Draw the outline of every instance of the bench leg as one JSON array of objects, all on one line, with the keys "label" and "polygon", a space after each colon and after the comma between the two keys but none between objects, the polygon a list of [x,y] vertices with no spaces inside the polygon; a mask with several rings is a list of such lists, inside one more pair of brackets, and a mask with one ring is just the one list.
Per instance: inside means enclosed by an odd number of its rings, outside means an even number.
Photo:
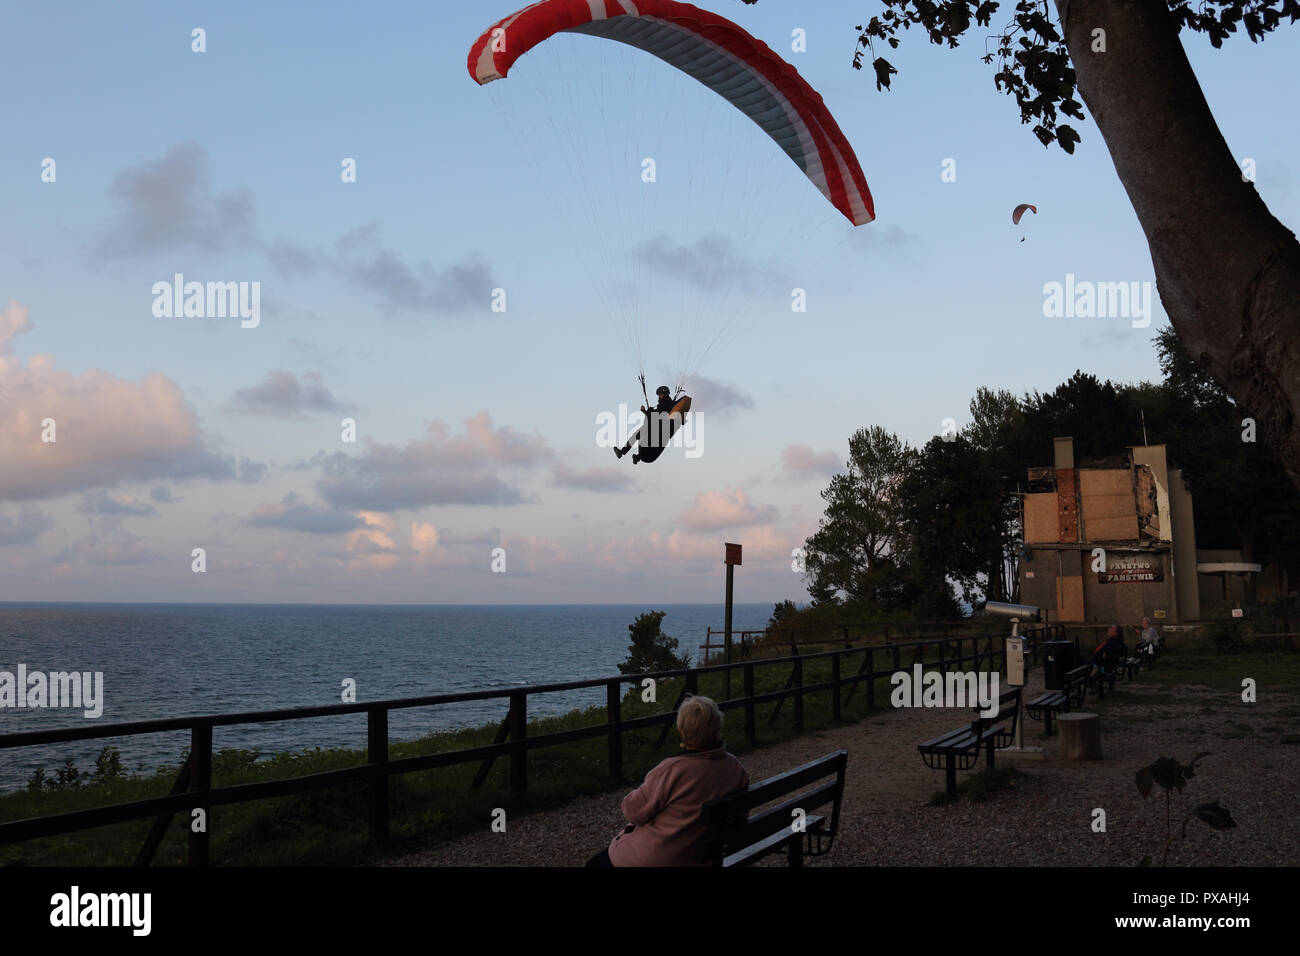
[{"label": "bench leg", "polygon": [[1046,711],[1044,736],[1050,738],[1052,731],[1052,712],[1050,711]]},{"label": "bench leg", "polygon": [[991,739],[987,742],[986,749],[986,769],[993,770],[995,766],[995,741]]},{"label": "bench leg", "polygon": [[956,790],[955,759],[953,754],[946,754],[946,761],[945,769],[946,777],[946,790],[948,797],[955,798],[957,794]]},{"label": "bench leg", "polygon": [[789,866],[795,868],[801,868],[803,865],[803,840],[801,836],[797,836],[788,843],[788,852]]}]

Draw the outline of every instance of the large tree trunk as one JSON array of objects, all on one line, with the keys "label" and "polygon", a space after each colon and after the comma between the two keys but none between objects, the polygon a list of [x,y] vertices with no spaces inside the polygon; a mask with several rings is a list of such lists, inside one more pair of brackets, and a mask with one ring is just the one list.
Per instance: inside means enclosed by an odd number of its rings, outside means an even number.
[{"label": "large tree trunk", "polygon": [[[1295,235],[1271,214],[1251,183],[1246,182],[1213,117],[1180,42],[1176,22],[1163,0],[1055,0],[1083,100],[1103,137],[1149,243],[1161,300],[1174,328],[1191,355],[1257,420],[1260,439],[1272,450],[1298,487],[1300,480],[1300,248]],[[1092,53],[1093,30],[1105,30],[1105,53]],[[1246,42],[1237,33],[1230,42]],[[1188,39],[1209,41],[1194,33]]]}]

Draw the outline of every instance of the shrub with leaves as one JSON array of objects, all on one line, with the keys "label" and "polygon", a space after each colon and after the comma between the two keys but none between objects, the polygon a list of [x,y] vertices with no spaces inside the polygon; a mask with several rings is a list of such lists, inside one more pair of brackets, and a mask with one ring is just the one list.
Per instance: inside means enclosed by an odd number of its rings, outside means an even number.
[{"label": "shrub with leaves", "polygon": [[[1160,865],[1165,865],[1173,840],[1172,817],[1172,796],[1174,790],[1182,792],[1188,782],[1194,775],[1196,765],[1210,753],[1205,752],[1196,755],[1186,766],[1173,758],[1163,757],[1136,772],[1136,785],[1144,799],[1148,796],[1154,785],[1159,785],[1166,792],[1166,841]],[[1193,818],[1200,819],[1216,830],[1232,829],[1238,826],[1227,808],[1222,807],[1217,800],[1197,805],[1183,820],[1180,838],[1185,839],[1187,824]],[[1148,854],[1139,865],[1148,867],[1152,862],[1152,857]]]},{"label": "shrub with leaves", "polygon": [[661,631],[661,623],[667,612],[655,611],[639,615],[634,623],[628,626],[631,638],[628,661],[618,666],[622,674],[637,674],[682,669],[690,666],[689,654],[679,655],[677,651],[680,642]]},{"label": "shrub with leaves", "polygon": [[119,749],[114,746],[105,746],[96,758],[96,768],[92,780],[95,785],[116,780],[126,776],[126,771],[122,765]]}]

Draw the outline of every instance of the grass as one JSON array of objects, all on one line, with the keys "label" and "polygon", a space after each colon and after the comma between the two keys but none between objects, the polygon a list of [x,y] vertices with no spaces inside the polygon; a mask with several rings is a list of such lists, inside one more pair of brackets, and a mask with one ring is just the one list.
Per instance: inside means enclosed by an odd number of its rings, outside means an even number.
[{"label": "grass", "polygon": [[957,802],[963,796],[973,803],[984,802],[991,798],[994,793],[1013,790],[1024,785],[1032,777],[1013,765],[974,772],[958,783],[956,797],[951,797],[944,791],[935,791],[929,802],[929,806],[944,806]]},{"label": "grass", "polygon": [[[227,865],[356,865],[413,851],[490,825],[492,810],[503,807],[509,817],[557,806],[579,795],[628,788],[663,758],[677,751],[677,734],[671,730],[662,747],[655,748],[661,727],[623,734],[623,777],[610,779],[606,736],[529,751],[527,793],[515,796],[509,790],[509,758],[498,758],[479,791],[470,790],[478,763],[392,776],[390,780],[390,840],[381,848],[370,844],[367,826],[368,802],[365,784],[339,785],[292,796],[213,807],[208,818],[212,862]],[[0,865],[131,865],[154,820],[145,819],[0,847]],[[0,822],[128,802],[169,793],[180,766],[175,766],[73,789],[0,794]],[[359,749],[319,749],[261,759],[249,751],[223,750],[214,755],[213,787],[282,779],[365,764],[365,751]],[[805,695],[803,730],[794,727],[794,698],[784,701],[774,723],[775,701],[756,706],[757,746],[765,746],[834,726],[829,690]],[[390,759],[465,749],[492,743],[498,726],[490,726],[432,734],[415,741],[390,743]],[[671,712],[685,681],[680,678],[659,682],[655,702],[642,702],[640,687],[631,687],[621,703],[623,719]],[[529,721],[529,737],[605,724],[605,707],[596,706],[559,716]],[[187,859],[188,819],[177,816],[170,824],[154,858],[154,865],[183,865]],[[865,683],[844,707],[841,723],[853,723],[888,710],[889,679],[875,681],[876,712],[868,709]],[[759,694],[784,689],[790,667],[755,662],[755,692]],[[740,755],[755,749],[743,737],[743,709],[725,710],[728,749]],[[724,701],[723,674],[700,674],[698,693]],[[830,680],[830,660],[804,661],[804,684]],[[856,670],[856,656],[842,660],[844,677]],[[733,693],[741,694],[740,672],[733,674]]]},{"label": "grass", "polygon": [[[493,808],[505,808],[508,817],[557,806],[579,795],[626,789],[677,748],[675,731],[659,749],[654,748],[661,728],[624,733],[624,774],[617,782],[609,777],[605,737],[530,751],[528,762],[528,793],[516,796],[509,791],[509,760],[499,758],[479,791],[469,789],[478,765],[469,764],[390,777],[391,839],[382,847],[371,846],[367,829],[367,794],[364,784],[336,786],[303,794],[212,808],[209,820],[212,862],[227,865],[355,865],[400,855],[489,826]],[[1300,689],[1300,655],[1270,652],[1222,655],[1209,648],[1183,646],[1166,653],[1131,685],[1120,683],[1100,701],[1089,694],[1088,710],[1106,711],[1111,704],[1173,705],[1187,700],[1174,689],[1187,685],[1207,688],[1212,694],[1199,708],[1202,713],[1220,713],[1226,707],[1255,707],[1241,702],[1241,677],[1255,677],[1261,702],[1277,702]],[[148,819],[0,847],[0,865],[131,865],[153,822]],[[0,794],[0,821],[18,820],[168,794],[180,767],[172,765],[152,774],[129,775],[78,789]],[[365,752],[358,749],[319,749],[261,759],[249,751],[223,750],[214,755],[214,787],[287,778],[364,764]],[[793,726],[794,699],[785,701],[773,725],[774,702],[756,706],[758,748],[835,726],[829,691],[805,695],[803,730]],[[492,725],[390,744],[390,758],[452,751],[491,743],[497,727]],[[842,723],[888,724],[890,687],[887,677],[875,681],[876,711],[867,709],[865,684],[844,707]],[[684,681],[661,681],[655,702],[642,702],[639,689],[630,689],[621,706],[624,719],[670,712]],[[1023,773],[1007,766],[988,778],[980,772],[963,779],[958,792],[977,802],[998,791],[1014,789]],[[529,722],[529,736],[602,725],[606,714],[601,706]],[[172,821],[154,858],[154,865],[184,865],[187,855],[187,824],[179,816]],[[790,672],[787,665],[764,665],[760,659],[755,669],[755,691],[760,694],[783,689]],[[743,709],[726,710],[727,748],[742,755],[755,749],[743,737]],[[804,661],[804,683],[813,684],[831,679],[829,660]],[[701,674],[698,692],[723,702],[723,675]],[[1287,704],[1271,708],[1267,718],[1295,726],[1300,706]],[[856,656],[843,660],[844,677],[856,670]],[[1252,728],[1238,722],[1228,732],[1245,736]],[[1300,744],[1300,733],[1282,735],[1282,744]],[[740,694],[739,673],[733,679],[733,691]]]}]

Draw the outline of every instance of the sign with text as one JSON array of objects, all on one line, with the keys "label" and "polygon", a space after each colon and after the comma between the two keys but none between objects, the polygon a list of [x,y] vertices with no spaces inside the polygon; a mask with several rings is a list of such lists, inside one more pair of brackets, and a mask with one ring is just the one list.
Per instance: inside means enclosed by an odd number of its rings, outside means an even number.
[{"label": "sign with text", "polygon": [[1110,553],[1106,555],[1105,571],[1098,572],[1099,583],[1146,582],[1156,582],[1163,581],[1163,570],[1159,554],[1147,554],[1141,553],[1121,554]]},{"label": "sign with text", "polygon": [[742,549],[741,544],[725,543],[725,564],[739,566],[742,564],[741,555]]}]

